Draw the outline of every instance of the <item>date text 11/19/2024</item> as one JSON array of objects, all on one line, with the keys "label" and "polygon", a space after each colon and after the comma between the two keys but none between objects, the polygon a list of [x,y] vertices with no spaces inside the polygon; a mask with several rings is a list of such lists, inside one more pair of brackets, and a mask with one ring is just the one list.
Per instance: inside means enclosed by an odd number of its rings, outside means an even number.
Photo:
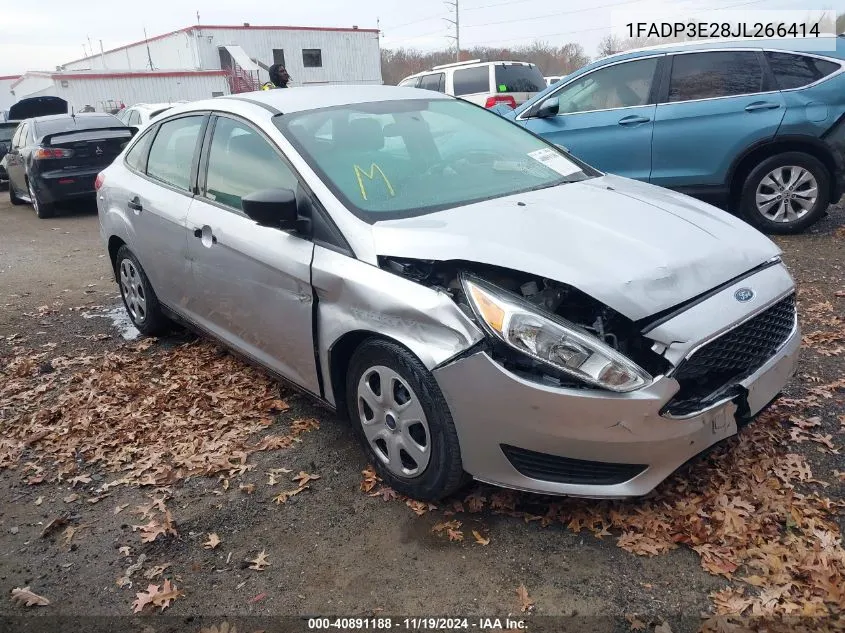
[{"label": "date text 11/19/2024", "polygon": [[683,37],[694,39],[735,38],[794,38],[821,37],[820,23],[766,23],[760,22],[748,23],[710,22],[629,22],[625,24],[628,37],[635,38],[656,37],[660,38]]},{"label": "date text 11/19/2024", "polygon": [[438,631],[514,631],[527,629],[526,621],[518,618],[478,617],[469,618],[465,617],[386,617],[308,618],[308,630],[336,630],[347,631],[384,630],[417,631],[425,630]]}]

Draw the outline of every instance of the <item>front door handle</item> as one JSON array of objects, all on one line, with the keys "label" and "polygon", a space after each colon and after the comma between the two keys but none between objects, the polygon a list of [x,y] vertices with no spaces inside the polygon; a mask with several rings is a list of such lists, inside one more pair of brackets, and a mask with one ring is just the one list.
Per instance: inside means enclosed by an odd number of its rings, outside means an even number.
[{"label": "front door handle", "polygon": [[205,246],[209,246],[217,243],[217,237],[213,235],[212,231],[210,227],[206,225],[200,228],[195,228],[193,233],[194,237],[201,239]]},{"label": "front door handle", "polygon": [[747,112],[751,112],[776,109],[780,108],[780,104],[775,102],[757,101],[759,102],[754,102],[746,106],[745,109]]},{"label": "front door handle", "polygon": [[623,126],[634,125],[650,122],[652,119],[638,115],[631,115],[623,118],[618,121],[618,124]]},{"label": "front door handle", "polygon": [[130,199],[127,203],[127,207],[132,210],[140,213],[143,209],[143,207],[138,196],[134,196],[134,197]]}]

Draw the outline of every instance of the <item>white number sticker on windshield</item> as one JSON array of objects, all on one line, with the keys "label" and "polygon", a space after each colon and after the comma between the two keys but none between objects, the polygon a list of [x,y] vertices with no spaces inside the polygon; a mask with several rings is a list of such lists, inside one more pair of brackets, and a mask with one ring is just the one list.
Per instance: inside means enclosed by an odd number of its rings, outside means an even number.
[{"label": "white number sticker on windshield", "polygon": [[547,148],[534,151],[528,153],[528,156],[563,176],[567,176],[582,171],[579,167],[554,150]]}]

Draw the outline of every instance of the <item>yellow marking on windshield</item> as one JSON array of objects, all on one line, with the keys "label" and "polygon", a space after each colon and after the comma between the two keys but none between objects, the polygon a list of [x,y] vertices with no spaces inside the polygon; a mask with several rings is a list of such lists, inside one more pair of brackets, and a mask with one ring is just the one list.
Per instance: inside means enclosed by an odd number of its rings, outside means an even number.
[{"label": "yellow marking on windshield", "polygon": [[366,176],[370,180],[374,180],[377,171],[379,173],[384,182],[391,197],[395,197],[395,192],[388,178],[378,164],[372,163],[368,173],[358,165],[354,165],[354,170],[361,194],[364,200],[368,200],[368,199],[362,176]]}]

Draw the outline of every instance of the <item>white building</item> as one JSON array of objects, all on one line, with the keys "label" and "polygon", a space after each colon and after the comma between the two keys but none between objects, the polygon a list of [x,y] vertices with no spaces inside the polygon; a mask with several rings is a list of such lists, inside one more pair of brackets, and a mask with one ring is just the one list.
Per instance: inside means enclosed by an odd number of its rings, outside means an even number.
[{"label": "white building", "polygon": [[89,105],[98,110],[109,109],[110,104],[190,100],[256,89],[269,78],[264,68],[275,63],[283,63],[291,77],[290,86],[325,84],[382,84],[378,30],[373,29],[278,26],[244,26],[192,26],[63,64],[54,72],[27,72],[12,85],[15,100],[33,96],[50,95],[63,97],[77,110]]},{"label": "white building", "polygon": [[[11,94],[11,85],[20,78],[18,75],[11,75],[9,76],[0,76],[0,113],[4,112],[6,110],[16,101],[15,97]],[[2,113],[0,115],[0,120],[2,120]]]}]

